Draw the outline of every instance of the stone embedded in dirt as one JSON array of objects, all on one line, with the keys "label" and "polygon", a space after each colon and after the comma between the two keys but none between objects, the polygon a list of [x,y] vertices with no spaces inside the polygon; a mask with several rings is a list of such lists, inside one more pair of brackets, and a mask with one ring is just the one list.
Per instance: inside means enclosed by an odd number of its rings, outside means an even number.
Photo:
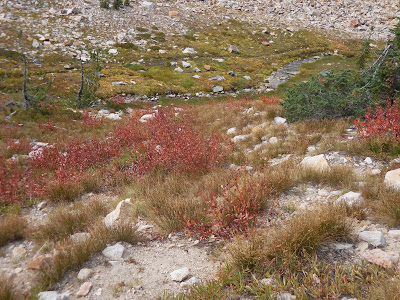
[{"label": "stone embedded in dirt", "polygon": [[400,190],[400,168],[388,172],[386,173],[384,181],[385,185],[396,190]]},{"label": "stone embedded in dirt", "polygon": [[[129,221],[131,220],[131,216],[133,205],[130,198],[128,198],[124,200],[119,202],[116,208],[111,212],[104,218],[104,223],[106,227],[110,227],[114,225],[116,221],[125,220]],[[142,116],[141,121],[142,119],[145,116]]]},{"label": "stone embedded in dirt", "polygon": [[179,67],[178,67],[173,70],[180,73],[183,73],[183,69]]},{"label": "stone embedded in dirt", "polygon": [[146,121],[155,117],[155,114],[146,114],[142,116],[139,121],[143,123],[148,122]]},{"label": "stone embedded in dirt", "polygon": [[92,287],[92,283],[90,282],[84,282],[86,283],[82,284],[79,290],[76,295],[77,297],[78,298],[85,297],[90,291]]},{"label": "stone embedded in dirt", "polygon": [[234,45],[230,45],[229,49],[227,50],[231,53],[235,53],[238,54],[240,53],[239,49],[235,46]]},{"label": "stone embedded in dirt", "polygon": [[194,70],[193,71],[197,72],[198,73],[202,71],[197,67],[196,67],[192,69]]},{"label": "stone embedded in dirt", "polygon": [[300,164],[303,168],[308,169],[310,169],[318,172],[322,172],[329,171],[330,167],[328,163],[323,154],[318,155],[310,157],[306,157],[302,160]]},{"label": "stone embedded in dirt", "polygon": [[215,69],[215,68],[209,65],[204,65],[204,69],[207,71],[214,71]]},{"label": "stone embedded in dirt", "polygon": [[47,291],[43,292],[40,292],[38,295],[38,300],[68,300],[70,299],[69,295],[70,297],[69,293],[64,293],[60,294],[55,291]]},{"label": "stone embedded in dirt", "polygon": [[274,281],[274,279],[272,278],[264,278],[259,281],[263,284],[268,285],[272,285]]},{"label": "stone embedded in dirt", "polygon": [[275,299],[278,300],[295,300],[296,298],[296,296],[291,294],[292,293],[282,292],[278,294]]},{"label": "stone embedded in dirt", "polygon": [[365,158],[364,162],[367,164],[372,164],[373,162],[371,158],[370,157],[366,157],[368,158]]},{"label": "stone embedded in dirt", "polygon": [[239,135],[232,138],[231,141],[234,143],[236,143],[240,141],[243,141],[251,137],[251,135],[249,134],[245,134],[247,135]]},{"label": "stone embedded in dirt", "polygon": [[137,231],[140,232],[146,232],[154,228],[154,226],[152,225],[146,224],[142,224],[138,226]]},{"label": "stone embedded in dirt", "polygon": [[352,249],[354,245],[353,244],[345,243],[337,243],[333,244],[333,245],[336,250],[345,250]]},{"label": "stone embedded in dirt", "polygon": [[103,295],[102,294],[102,288],[99,288],[94,294],[94,295],[99,296]]},{"label": "stone embedded in dirt", "polygon": [[233,71],[228,71],[228,75],[232,76],[233,77],[237,77],[237,74]]},{"label": "stone embedded in dirt", "polygon": [[392,238],[400,239],[400,230],[389,230],[388,232],[388,236]]},{"label": "stone embedded in dirt", "polygon": [[154,3],[152,2],[147,1],[143,1],[142,3],[141,1],[141,6],[148,10],[149,11],[154,10]]},{"label": "stone embedded in dirt", "polygon": [[189,269],[186,267],[174,271],[170,273],[171,279],[174,281],[181,282],[188,277],[189,273]]},{"label": "stone embedded in dirt", "polygon": [[243,78],[247,80],[251,80],[251,77],[246,75],[247,76],[243,76]]},{"label": "stone embedded in dirt", "polygon": [[229,128],[227,131],[228,136],[229,135],[233,134],[237,132],[237,128],[235,127],[231,127],[233,128]]},{"label": "stone embedded in dirt", "polygon": [[169,16],[172,17],[177,17],[179,15],[178,11],[169,11]]},{"label": "stone embedded in dirt", "polygon": [[359,26],[360,26],[360,21],[357,19],[352,19],[349,24],[351,28],[355,28]]},{"label": "stone embedded in dirt", "polygon": [[191,287],[191,286],[199,284],[199,280],[195,277],[194,276],[189,279],[183,282],[181,282],[180,286],[181,288],[185,288],[186,289]]},{"label": "stone embedded in dirt", "polygon": [[380,231],[364,231],[359,233],[359,239],[364,241],[376,247],[385,246],[385,239],[382,232]]},{"label": "stone embedded in dirt", "polygon": [[193,66],[191,64],[185,61],[182,61],[182,67],[185,68],[190,68]]},{"label": "stone embedded in dirt", "polygon": [[353,192],[351,191],[341,196],[336,200],[336,204],[345,204],[349,206],[357,205],[358,206],[363,203],[364,199],[360,193]]},{"label": "stone embedded in dirt", "polygon": [[85,232],[79,232],[70,236],[70,238],[73,242],[77,243],[82,242],[84,242],[90,238],[92,236],[89,233]]},{"label": "stone embedded in dirt", "polygon": [[393,264],[393,259],[391,255],[386,252],[385,252],[380,249],[373,249],[371,250],[366,250],[362,255],[365,260],[373,264],[386,268],[392,268]]},{"label": "stone embedded in dirt", "polygon": [[268,143],[273,144],[279,143],[278,142],[278,138],[276,137],[271,137],[270,139],[269,137]]},{"label": "stone embedded in dirt", "polygon": [[284,124],[288,121],[286,119],[278,116],[274,118],[274,123],[277,124]]},{"label": "stone embedded in dirt", "polygon": [[35,48],[40,48],[41,45],[35,38],[32,42],[32,47]]},{"label": "stone embedded in dirt", "polygon": [[197,54],[197,51],[192,48],[185,48],[182,52],[182,53],[187,54]]},{"label": "stone embedded in dirt", "polygon": [[23,258],[26,254],[27,251],[21,246],[19,247],[17,247],[12,250],[12,253],[13,259],[19,259]]},{"label": "stone embedded in dirt", "polygon": [[213,92],[216,93],[223,92],[223,90],[224,90],[222,86],[213,86]]},{"label": "stone embedded in dirt", "polygon": [[111,54],[115,55],[118,54],[118,50],[116,49],[109,49],[108,53]]},{"label": "stone embedded in dirt", "polygon": [[47,256],[42,255],[37,257],[30,262],[27,267],[28,270],[39,270],[46,264],[51,262],[52,258],[53,257]]},{"label": "stone embedded in dirt", "polygon": [[122,120],[121,116],[119,114],[115,113],[113,113],[109,114],[106,118],[112,120]]},{"label": "stone embedded in dirt", "polygon": [[112,260],[117,260],[121,259],[125,248],[120,243],[114,244],[116,245],[106,247],[102,252],[103,255]]},{"label": "stone embedded in dirt", "polygon": [[215,75],[217,76],[210,77],[208,80],[213,81],[211,80],[222,81],[226,80],[225,77],[224,77],[220,75]]},{"label": "stone embedded in dirt", "polygon": [[91,269],[85,268],[80,270],[77,276],[78,280],[79,280],[83,281],[87,279],[93,274],[93,270]]}]

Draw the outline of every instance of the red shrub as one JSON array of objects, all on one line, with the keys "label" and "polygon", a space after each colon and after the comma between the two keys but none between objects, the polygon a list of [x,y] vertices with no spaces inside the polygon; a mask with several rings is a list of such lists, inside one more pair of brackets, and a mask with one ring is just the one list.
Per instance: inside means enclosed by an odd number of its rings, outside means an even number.
[{"label": "red shrub", "polygon": [[126,97],[121,95],[117,95],[112,97],[111,96],[110,101],[115,103],[117,104],[121,104],[125,103],[125,101]]},{"label": "red shrub", "polygon": [[260,99],[264,104],[268,104],[269,106],[269,104],[273,105],[274,104],[278,104],[283,101],[278,97],[274,96],[264,96],[266,95],[262,96],[261,95]]},{"label": "red shrub", "polygon": [[213,235],[225,238],[229,238],[238,233],[248,233],[256,224],[256,219],[257,215],[267,202],[267,198],[276,196],[274,189],[263,180],[249,180],[239,185],[236,179],[234,182],[224,187],[222,196],[217,197],[215,194],[204,194],[203,196],[208,208],[206,221],[194,220],[184,216],[185,228],[194,234],[196,234],[203,238]]},{"label": "red shrub", "polygon": [[50,132],[55,130],[55,122],[50,119],[49,119],[45,122],[47,123],[43,123],[37,122],[38,127],[40,130]]},{"label": "red shrub", "polygon": [[82,114],[83,126],[87,128],[93,128],[100,127],[103,123],[103,118],[98,118],[95,116],[86,111]]},{"label": "red shrub", "polygon": [[27,154],[30,152],[31,146],[29,140],[24,137],[22,137],[18,140],[8,139],[7,146],[7,152],[11,154]]},{"label": "red shrub", "polygon": [[378,106],[374,115],[369,107],[365,116],[365,121],[356,120],[355,123],[358,128],[359,134],[364,138],[393,138],[400,142],[400,104],[395,102],[392,106],[388,101],[385,108]]},{"label": "red shrub", "polygon": [[32,176],[32,172],[9,160],[7,162],[2,158],[0,158],[0,205],[8,205],[14,203],[18,203],[21,199],[25,199],[30,197],[39,196],[42,192],[42,188],[40,184],[36,183]]},{"label": "red shrub", "polygon": [[160,168],[164,170],[171,171],[194,173],[208,170],[222,161],[225,153],[221,137],[215,135],[208,138],[205,137],[191,125],[193,123],[192,118],[189,114],[183,114],[176,116],[175,109],[165,109],[155,113],[154,117],[140,127],[140,132],[144,133],[145,139],[136,150],[144,154],[138,158],[135,164],[136,171],[141,174],[151,169]]}]

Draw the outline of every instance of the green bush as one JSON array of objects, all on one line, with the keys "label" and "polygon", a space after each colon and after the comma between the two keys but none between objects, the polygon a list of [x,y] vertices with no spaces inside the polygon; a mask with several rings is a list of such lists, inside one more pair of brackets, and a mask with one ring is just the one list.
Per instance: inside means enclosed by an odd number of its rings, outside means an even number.
[{"label": "green bush", "polygon": [[123,5],[123,4],[122,0],[113,0],[113,8],[117,10]]},{"label": "green bush", "polygon": [[286,116],[290,122],[306,119],[333,119],[352,116],[355,117],[360,117],[364,115],[367,107],[374,107],[377,105],[375,97],[369,90],[364,88],[366,85],[366,79],[356,72],[346,70],[338,73],[330,72],[326,75],[317,75],[312,77],[309,81],[298,84],[287,90],[282,106],[284,107]]},{"label": "green bush", "polygon": [[109,1],[107,0],[104,0],[100,1],[100,7],[104,9],[108,9],[109,7]]}]

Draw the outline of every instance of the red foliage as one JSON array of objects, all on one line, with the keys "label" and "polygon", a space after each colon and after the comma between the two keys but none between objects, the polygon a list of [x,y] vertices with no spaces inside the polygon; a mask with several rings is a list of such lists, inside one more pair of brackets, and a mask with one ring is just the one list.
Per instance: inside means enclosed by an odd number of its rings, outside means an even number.
[{"label": "red foliage", "polygon": [[40,195],[43,191],[41,185],[36,183],[32,176],[32,171],[25,169],[10,159],[6,161],[2,158],[0,158],[0,205],[8,205],[14,203],[18,203],[22,199],[24,199]]},{"label": "red foliage", "polygon": [[375,114],[372,113],[371,108],[368,108],[367,113],[365,116],[365,121],[356,120],[355,123],[358,128],[358,131],[361,136],[366,139],[371,138],[387,138],[394,139],[400,142],[400,105],[397,101],[393,105],[388,101],[385,107],[377,106]]},{"label": "red foliage", "polygon": [[264,202],[267,197],[274,197],[276,194],[274,190],[266,184],[268,183],[264,181],[251,182],[249,181],[239,185],[236,179],[234,182],[224,187],[222,196],[218,197],[214,194],[205,194],[203,197],[208,206],[207,217],[208,221],[204,222],[197,219],[191,219],[185,216],[184,217],[185,228],[190,232],[204,238],[208,237],[212,234],[224,238],[229,238],[238,233],[248,233],[256,224],[256,219],[257,215],[263,207]]},{"label": "red foliage", "polygon": [[260,100],[265,104],[271,105],[275,104],[278,104],[283,101],[278,97],[274,96],[264,96],[266,95],[262,96],[261,95]]},{"label": "red foliage", "polygon": [[100,127],[103,123],[103,118],[98,118],[95,116],[86,111],[82,114],[83,126],[87,128],[93,128]]},{"label": "red foliage", "polygon": [[174,109],[166,109],[155,113],[153,118],[140,127],[141,131],[144,135],[144,140],[137,149],[143,155],[139,157],[135,164],[136,171],[141,174],[152,169],[158,168],[169,171],[193,173],[205,171],[220,163],[224,157],[224,150],[221,143],[222,141],[221,137],[216,135],[208,138],[205,137],[191,125],[193,122],[192,117],[188,114],[182,114],[177,116]]},{"label": "red foliage", "polygon": [[117,95],[112,97],[111,96],[110,101],[115,103],[117,104],[121,104],[125,103],[125,101],[126,97],[121,95]]},{"label": "red foliage", "polygon": [[50,119],[49,119],[45,122],[47,123],[43,123],[37,122],[38,128],[43,131],[47,131],[50,132],[55,130],[55,122]]},{"label": "red foliage", "polygon": [[7,152],[14,154],[27,154],[30,152],[31,146],[29,140],[24,137],[22,137],[18,140],[8,139],[7,146]]}]

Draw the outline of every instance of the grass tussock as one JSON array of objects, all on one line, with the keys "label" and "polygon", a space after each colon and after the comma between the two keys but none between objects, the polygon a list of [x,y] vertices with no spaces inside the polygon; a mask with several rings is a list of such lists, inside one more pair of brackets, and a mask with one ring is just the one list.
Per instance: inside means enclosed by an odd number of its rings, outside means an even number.
[{"label": "grass tussock", "polygon": [[8,276],[5,274],[1,274],[0,279],[0,299],[5,300],[16,300],[20,299],[14,286],[12,278]]},{"label": "grass tussock", "polygon": [[246,241],[238,239],[233,242],[229,248],[230,259],[231,265],[240,270],[251,269],[264,269],[270,262],[282,263],[294,257],[297,258],[306,256],[315,252],[319,246],[329,241],[347,238],[351,231],[351,225],[346,217],[346,211],[341,207],[326,204],[318,207],[312,210],[308,210],[297,215],[278,226],[270,230],[264,230],[256,234],[253,238]]},{"label": "grass tussock", "polygon": [[[21,239],[25,236],[26,222],[26,220],[16,215],[5,215],[0,217],[0,247],[4,246],[5,245],[9,242],[16,240]],[[0,299],[2,299],[1,296]]]},{"label": "grass tussock", "polygon": [[116,226],[106,228],[102,223],[98,223],[90,232],[90,238],[84,241],[72,243],[69,241],[65,241],[61,242],[56,245],[54,253],[57,253],[54,257],[53,263],[48,265],[42,269],[37,281],[38,288],[44,288],[60,280],[62,276],[66,271],[78,268],[94,254],[103,250],[108,244],[119,241],[123,241],[133,244],[139,240],[135,230],[131,223],[120,223]]},{"label": "grass tussock", "polygon": [[398,275],[397,277],[391,278],[385,278],[376,282],[373,286],[372,292],[367,299],[372,300],[379,300],[383,299],[388,300],[395,300],[400,299],[400,278]]},{"label": "grass tussock", "polygon": [[66,238],[75,233],[87,230],[89,228],[101,217],[105,216],[110,209],[110,205],[104,201],[96,198],[86,203],[76,203],[72,206],[62,205],[49,215],[47,220],[33,229],[31,235],[37,242],[54,241],[58,241]]},{"label": "grass tussock", "polygon": [[350,186],[353,182],[357,180],[357,176],[352,167],[341,165],[333,166],[328,171],[319,172],[308,168],[299,170],[299,174],[298,181],[301,182],[310,182],[318,184],[322,183],[325,184],[330,184],[330,185],[343,187]]},{"label": "grass tussock", "polygon": [[[392,226],[396,226],[400,225],[400,192],[392,189],[387,188],[383,183],[377,183],[375,179],[374,185],[367,182],[361,190],[367,206],[372,210],[372,215],[378,219]],[[373,181],[373,178],[369,179]]]}]

